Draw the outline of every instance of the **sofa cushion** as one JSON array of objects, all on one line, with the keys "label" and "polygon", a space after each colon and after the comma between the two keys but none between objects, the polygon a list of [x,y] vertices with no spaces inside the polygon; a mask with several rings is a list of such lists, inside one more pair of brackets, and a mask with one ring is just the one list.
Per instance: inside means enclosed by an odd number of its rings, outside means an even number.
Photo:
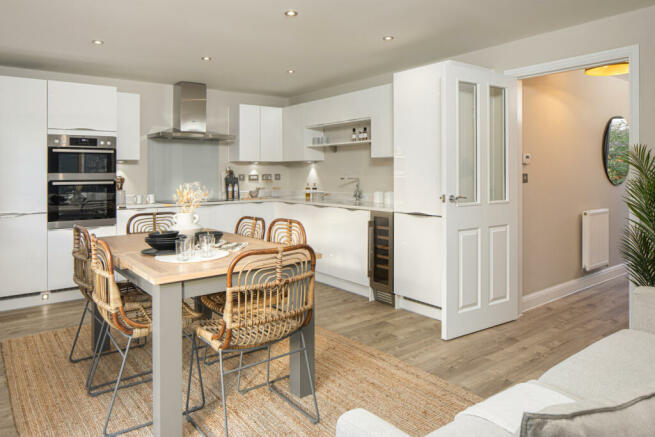
[{"label": "sofa cushion", "polygon": [[463,415],[464,416],[457,416],[454,421],[432,432],[424,437],[478,437],[482,436],[487,437],[511,437],[514,435],[497,425],[479,417]]},{"label": "sofa cushion", "polygon": [[371,437],[376,436],[399,437],[409,437],[409,435],[365,409],[359,408],[348,411],[341,415],[338,420],[336,426],[336,437]]},{"label": "sofa cushion", "polygon": [[652,368],[655,358],[655,334],[634,330],[622,330],[591,345],[555,366],[543,374],[539,382],[579,398],[606,403],[618,404],[655,391],[655,379]]},{"label": "sofa cushion", "polygon": [[520,427],[524,412],[537,412],[549,406],[566,403],[573,403],[574,399],[541,385],[536,380],[515,385],[494,395],[489,398],[462,411],[455,417],[472,416],[483,419],[496,425],[511,434],[515,433]]},{"label": "sofa cushion", "polygon": [[582,404],[570,404],[562,406],[557,412],[552,408],[536,413],[526,413],[523,418],[519,437],[558,437],[562,436],[579,437],[589,436],[600,437],[611,437],[623,435],[634,437],[651,437],[655,431],[655,392],[615,406],[591,408],[587,405],[581,409]]}]

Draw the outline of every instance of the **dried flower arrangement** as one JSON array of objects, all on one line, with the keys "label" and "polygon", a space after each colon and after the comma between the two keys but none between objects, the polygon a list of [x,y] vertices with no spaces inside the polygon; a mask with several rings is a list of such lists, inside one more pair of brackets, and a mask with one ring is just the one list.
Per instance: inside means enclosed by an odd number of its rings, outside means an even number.
[{"label": "dried flower arrangement", "polygon": [[176,203],[180,208],[180,213],[193,213],[202,201],[206,200],[208,193],[207,189],[198,182],[189,183],[181,184],[176,191],[175,196]]}]

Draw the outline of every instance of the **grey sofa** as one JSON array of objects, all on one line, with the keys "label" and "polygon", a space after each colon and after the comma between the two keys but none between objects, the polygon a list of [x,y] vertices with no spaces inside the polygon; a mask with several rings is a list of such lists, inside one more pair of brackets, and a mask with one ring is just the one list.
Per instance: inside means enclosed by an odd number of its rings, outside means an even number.
[{"label": "grey sofa", "polygon": [[[631,294],[630,317],[630,329],[621,330],[589,346],[545,372],[538,380],[514,386],[458,414],[452,422],[430,433],[427,437],[461,437],[472,436],[507,437],[518,435],[521,418],[526,411],[536,412],[557,404],[562,404],[562,398],[577,405],[614,405],[629,401],[639,396],[655,392],[655,378],[653,368],[655,361],[655,288],[638,288]],[[407,437],[406,433],[364,409],[354,409],[343,414],[337,422],[336,437],[371,437],[376,436]]]}]

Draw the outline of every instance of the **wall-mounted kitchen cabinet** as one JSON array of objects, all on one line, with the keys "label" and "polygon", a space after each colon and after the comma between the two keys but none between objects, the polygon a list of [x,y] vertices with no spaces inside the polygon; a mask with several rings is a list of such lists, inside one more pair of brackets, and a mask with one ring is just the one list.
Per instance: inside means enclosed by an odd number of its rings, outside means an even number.
[{"label": "wall-mounted kitchen cabinet", "polygon": [[117,92],[117,99],[117,160],[140,160],[140,94]]},{"label": "wall-mounted kitchen cabinet", "polygon": [[311,142],[311,136],[309,132],[305,127],[309,114],[313,107],[311,104],[299,104],[284,108],[284,113],[283,122],[284,127],[283,134],[284,138],[283,153],[284,161],[321,161],[325,158],[322,150],[306,147],[307,141]]},{"label": "wall-mounted kitchen cabinet", "polygon": [[254,162],[252,161],[276,162],[283,161],[283,108],[241,104],[236,107],[232,108],[230,120],[231,128],[229,132],[237,134],[237,141],[230,145],[230,161]]},{"label": "wall-mounted kitchen cabinet", "polygon": [[85,84],[55,81],[48,81],[48,129],[69,130],[84,130],[108,132],[117,132],[117,91],[115,87]]},{"label": "wall-mounted kitchen cabinet", "polygon": [[[328,137],[328,145],[344,146],[361,145],[361,142],[350,143],[352,127],[357,127],[357,121],[361,121],[361,127],[367,126],[372,158],[393,157],[393,106],[392,85],[388,84],[306,103],[303,108],[305,127],[305,146],[311,149],[316,149],[317,145],[312,143],[312,138],[326,129],[334,132],[334,128],[349,127],[349,132],[336,132],[337,136],[332,138]],[[326,146],[323,144],[317,147]]]}]

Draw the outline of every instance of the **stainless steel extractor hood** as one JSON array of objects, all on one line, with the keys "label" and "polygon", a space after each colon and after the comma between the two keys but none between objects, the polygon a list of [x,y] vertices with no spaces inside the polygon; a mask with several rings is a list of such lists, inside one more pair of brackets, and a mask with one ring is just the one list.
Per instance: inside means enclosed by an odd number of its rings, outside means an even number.
[{"label": "stainless steel extractor hood", "polygon": [[206,127],[206,107],[207,101],[206,84],[182,81],[174,84],[173,127],[171,129],[149,134],[147,138],[167,140],[183,140],[210,141],[224,143],[232,143],[235,139],[234,135],[211,132],[207,132]]}]

